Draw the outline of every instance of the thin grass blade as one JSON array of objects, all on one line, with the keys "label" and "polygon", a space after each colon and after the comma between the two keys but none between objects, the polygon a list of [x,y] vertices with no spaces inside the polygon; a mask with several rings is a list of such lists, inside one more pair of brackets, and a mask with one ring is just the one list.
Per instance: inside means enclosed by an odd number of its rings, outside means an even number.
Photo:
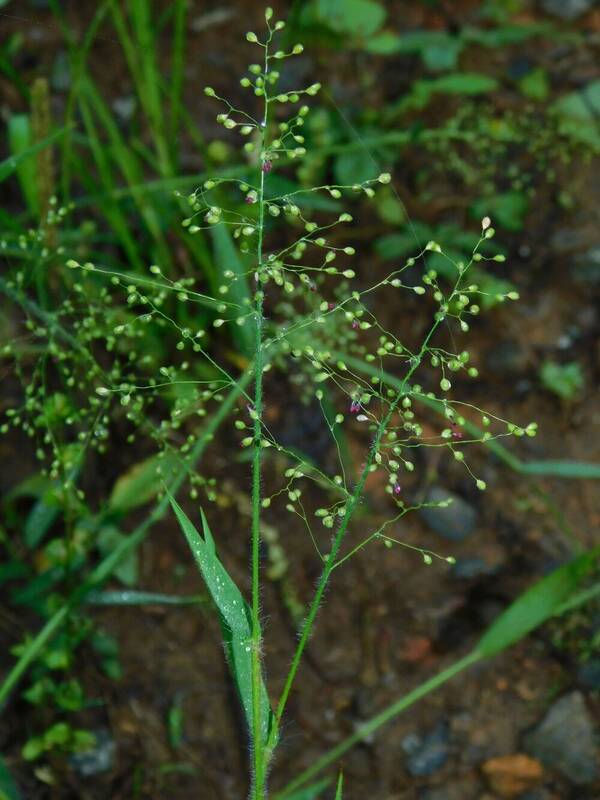
[{"label": "thin grass blade", "polygon": [[[232,241],[230,233],[224,225],[217,225],[212,228],[211,233],[213,241],[215,263],[217,270],[217,278],[218,282],[224,282],[223,274],[227,269],[234,273],[235,277],[231,282],[228,296],[229,300],[241,306],[240,311],[247,307],[243,302],[251,300],[251,293],[246,274],[247,270],[238,253]],[[250,357],[254,351],[255,336],[250,316],[240,326],[234,321],[231,326],[232,335],[238,349],[243,355]]]},{"label": "thin grass blade", "polygon": [[65,126],[35,144],[20,150],[8,158],[0,162],[0,182],[5,180],[25,161],[38,153],[65,135],[71,126]]},{"label": "thin grass blade", "polygon": [[204,604],[208,599],[202,595],[181,596],[168,594],[135,590],[108,590],[104,591],[92,592],[86,597],[86,604],[100,606],[130,606],[153,605],[173,605],[175,606]]},{"label": "thin grass blade", "polygon": [[318,800],[322,795],[323,790],[327,788],[331,783],[331,778],[325,778],[308,786],[293,792],[284,796],[280,795],[276,795],[276,800],[282,800],[285,796],[285,800]]},{"label": "thin grass blade", "polygon": [[600,551],[600,547],[583,554],[557,569],[539,581],[510,605],[491,626],[478,643],[476,651],[484,657],[493,656],[517,642],[552,616],[567,602],[583,579],[597,561]]},{"label": "thin grass blade", "polygon": [[5,763],[4,759],[0,756],[0,800],[22,800],[22,796]]}]

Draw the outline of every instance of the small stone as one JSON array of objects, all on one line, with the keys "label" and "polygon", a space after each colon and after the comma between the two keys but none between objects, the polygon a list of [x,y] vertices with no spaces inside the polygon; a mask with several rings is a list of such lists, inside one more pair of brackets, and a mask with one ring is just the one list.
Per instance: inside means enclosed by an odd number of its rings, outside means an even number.
[{"label": "small stone", "polygon": [[80,776],[87,777],[110,771],[114,765],[116,746],[115,742],[110,733],[105,727],[92,731],[96,739],[95,745],[89,750],[71,755],[69,760],[71,765]]},{"label": "small stone", "polygon": [[581,664],[577,672],[578,678],[581,684],[590,689],[596,690],[600,690],[600,659],[592,659],[582,664]]},{"label": "small stone", "polygon": [[133,96],[118,97],[113,101],[112,106],[115,113],[121,120],[128,122],[132,117],[135,111],[136,105],[136,98]]},{"label": "small stone", "polygon": [[441,722],[430,732],[422,737],[417,734],[410,734],[402,740],[402,748],[407,756],[406,762],[408,772],[415,777],[422,777],[429,776],[443,767],[449,756],[449,738],[448,727],[445,722]]},{"label": "small stone", "polygon": [[575,784],[580,785],[592,783],[598,775],[597,760],[593,726],[581,692],[575,691],[562,697],[553,704],[540,724],[525,737],[524,743],[528,752],[547,766],[559,772]]},{"label": "small stone", "polygon": [[419,512],[429,527],[436,533],[446,539],[453,541],[462,541],[470,535],[475,527],[477,515],[476,511],[469,503],[459,496],[441,487],[432,487],[427,496],[426,501],[435,503],[449,499],[453,501],[449,506],[440,508],[436,507],[421,508]]},{"label": "small stone", "polygon": [[572,271],[575,281],[582,285],[597,286],[600,282],[600,245],[596,245],[591,247],[584,252],[576,255],[572,260]]},{"label": "small stone", "polygon": [[544,11],[547,13],[565,20],[573,20],[581,16],[591,9],[597,4],[597,0],[542,0],[541,5]]},{"label": "small stone", "polygon": [[399,659],[405,662],[414,663],[426,662],[432,658],[433,643],[430,638],[422,636],[409,637],[405,640],[399,653]]},{"label": "small stone", "polygon": [[545,787],[539,787],[527,792],[519,797],[518,800],[562,800],[559,796]]},{"label": "small stone", "polygon": [[488,781],[491,789],[503,798],[511,798],[516,797],[539,783],[543,775],[543,769],[540,762],[524,754],[513,754],[490,759],[482,765],[482,770]]},{"label": "small stone", "polygon": [[457,781],[444,781],[443,786],[433,787],[425,790],[423,794],[419,794],[419,800],[481,800],[482,795],[480,783],[474,773],[470,773]]},{"label": "small stone", "polygon": [[497,568],[487,563],[483,559],[476,557],[469,557],[458,560],[451,569],[451,574],[454,578],[467,580],[490,575],[496,572]]},{"label": "small stone", "polygon": [[486,356],[486,362],[489,370],[499,373],[508,373],[515,375],[523,372],[528,367],[528,360],[525,352],[518,342],[511,340],[506,340],[500,342],[489,351]]},{"label": "small stone", "polygon": [[51,70],[50,82],[52,89],[58,92],[65,92],[69,90],[71,86],[71,80],[70,65],[67,53],[61,50],[57,54]]}]

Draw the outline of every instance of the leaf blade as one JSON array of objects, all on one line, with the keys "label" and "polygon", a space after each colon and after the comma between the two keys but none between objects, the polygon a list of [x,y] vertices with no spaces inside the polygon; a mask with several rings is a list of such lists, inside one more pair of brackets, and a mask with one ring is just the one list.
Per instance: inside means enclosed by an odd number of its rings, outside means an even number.
[{"label": "leaf blade", "polygon": [[[240,591],[218,558],[213,537],[204,513],[201,512],[204,538],[202,538],[192,523],[173,497],[169,493],[169,500],[210,594],[219,612],[228,654],[229,665],[238,690],[250,733],[254,730],[253,720],[252,685],[252,659],[251,642],[252,632],[249,609]],[[261,681],[260,714],[260,728],[263,741],[266,745],[275,723],[263,678]]]},{"label": "leaf blade", "polygon": [[556,613],[571,596],[583,577],[591,568],[600,553],[600,547],[577,557],[543,578],[522,594],[495,620],[482,637],[476,647],[476,651],[484,657],[493,656],[520,640]]}]

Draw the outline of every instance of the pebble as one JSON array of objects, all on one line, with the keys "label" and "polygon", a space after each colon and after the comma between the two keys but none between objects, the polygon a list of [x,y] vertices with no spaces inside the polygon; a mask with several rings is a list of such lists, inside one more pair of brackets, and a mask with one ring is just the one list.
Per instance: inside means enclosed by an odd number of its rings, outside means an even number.
[{"label": "pebble", "polygon": [[72,766],[79,775],[83,777],[88,777],[110,771],[114,765],[116,746],[115,742],[110,733],[105,727],[92,731],[96,738],[96,742],[93,748],[80,753],[74,753],[69,760]]},{"label": "pebble", "polygon": [[422,508],[418,511],[429,527],[437,534],[450,541],[461,541],[467,538],[473,531],[477,520],[477,512],[468,502],[461,497],[441,487],[432,487],[426,498],[427,502],[439,502],[450,498],[454,501],[448,506],[441,508],[436,507]]},{"label": "pebble", "polygon": [[468,557],[457,560],[451,570],[452,577],[459,579],[467,580],[490,575],[497,572],[497,568],[487,563],[483,559],[476,557]]},{"label": "pebble", "polygon": [[413,733],[403,738],[401,746],[407,756],[406,763],[408,772],[415,777],[422,777],[429,776],[444,766],[450,754],[448,726],[445,722],[441,722],[432,730],[423,736]]},{"label": "pebble", "polygon": [[540,762],[524,754],[519,753],[492,758],[482,764],[482,771],[489,783],[491,789],[502,798],[512,798],[520,796],[523,792],[536,786],[541,780],[543,776],[543,769]]},{"label": "pebble", "polygon": [[592,783],[598,775],[596,746],[595,745],[593,724],[581,693],[574,691],[562,697],[553,704],[540,724],[524,738],[526,751],[550,768],[559,772],[575,784],[582,785]]},{"label": "pebble", "polygon": [[116,115],[123,121],[127,122],[132,118],[136,108],[136,98],[132,96],[117,97],[113,102],[112,107]]},{"label": "pebble", "polygon": [[595,690],[600,690],[600,658],[592,659],[580,665],[577,672],[578,680],[587,688]]},{"label": "pebble", "polygon": [[600,284],[600,245],[596,245],[581,253],[575,256],[572,262],[573,270],[573,275],[576,281],[581,284],[596,285]]},{"label": "pebble", "polygon": [[69,90],[71,86],[71,80],[70,65],[67,53],[61,50],[57,53],[52,67],[50,79],[50,84],[53,89],[58,92],[65,92]]},{"label": "pebble", "polygon": [[509,373],[515,375],[523,372],[528,367],[528,360],[525,352],[518,342],[511,340],[505,340],[493,347],[486,356],[486,362],[489,370],[499,373]]},{"label": "pebble", "polygon": [[479,784],[475,778],[467,777],[457,782],[447,782],[442,786],[426,789],[422,795],[419,795],[419,800],[481,800],[481,793]]},{"label": "pebble", "polygon": [[544,11],[547,13],[565,20],[573,20],[585,14],[597,4],[597,0],[542,0],[541,5]]}]

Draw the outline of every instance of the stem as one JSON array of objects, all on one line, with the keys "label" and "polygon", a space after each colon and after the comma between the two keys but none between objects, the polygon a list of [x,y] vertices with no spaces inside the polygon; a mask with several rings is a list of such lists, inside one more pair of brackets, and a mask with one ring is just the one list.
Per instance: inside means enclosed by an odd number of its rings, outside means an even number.
[{"label": "stem", "polygon": [[366,480],[383,436],[411,377],[420,364],[429,343],[441,320],[436,320],[423,342],[420,351],[400,385],[396,397],[391,404],[384,418],[378,428],[365,465],[347,507],[346,511],[339,528],[333,540],[331,549],[322,572],[302,630],[301,637],[296,649],[276,711],[276,729],[280,724],[299,665],[304,650],[311,633],[322,599],[326,587],[337,560],[337,556],[351,520],[362,495]]},{"label": "stem", "polygon": [[[264,294],[259,283],[255,296],[256,335],[255,356],[254,429],[254,448],[252,462],[252,523],[251,538],[252,602],[251,606],[252,618],[252,657],[253,763],[254,778],[253,785],[253,797],[257,800],[263,800],[265,787],[265,751],[261,721],[262,660],[261,653],[260,599],[260,534],[261,512],[261,452],[263,401],[263,375],[264,359],[263,336],[263,314]],[[265,176],[263,157],[266,139],[266,129],[268,117],[268,97],[266,87],[266,77],[268,73],[268,47],[269,40],[265,46],[264,63],[265,84],[264,89],[264,112],[260,145],[260,182],[258,195],[257,258],[257,276],[262,267],[264,226],[264,198]]]}]

